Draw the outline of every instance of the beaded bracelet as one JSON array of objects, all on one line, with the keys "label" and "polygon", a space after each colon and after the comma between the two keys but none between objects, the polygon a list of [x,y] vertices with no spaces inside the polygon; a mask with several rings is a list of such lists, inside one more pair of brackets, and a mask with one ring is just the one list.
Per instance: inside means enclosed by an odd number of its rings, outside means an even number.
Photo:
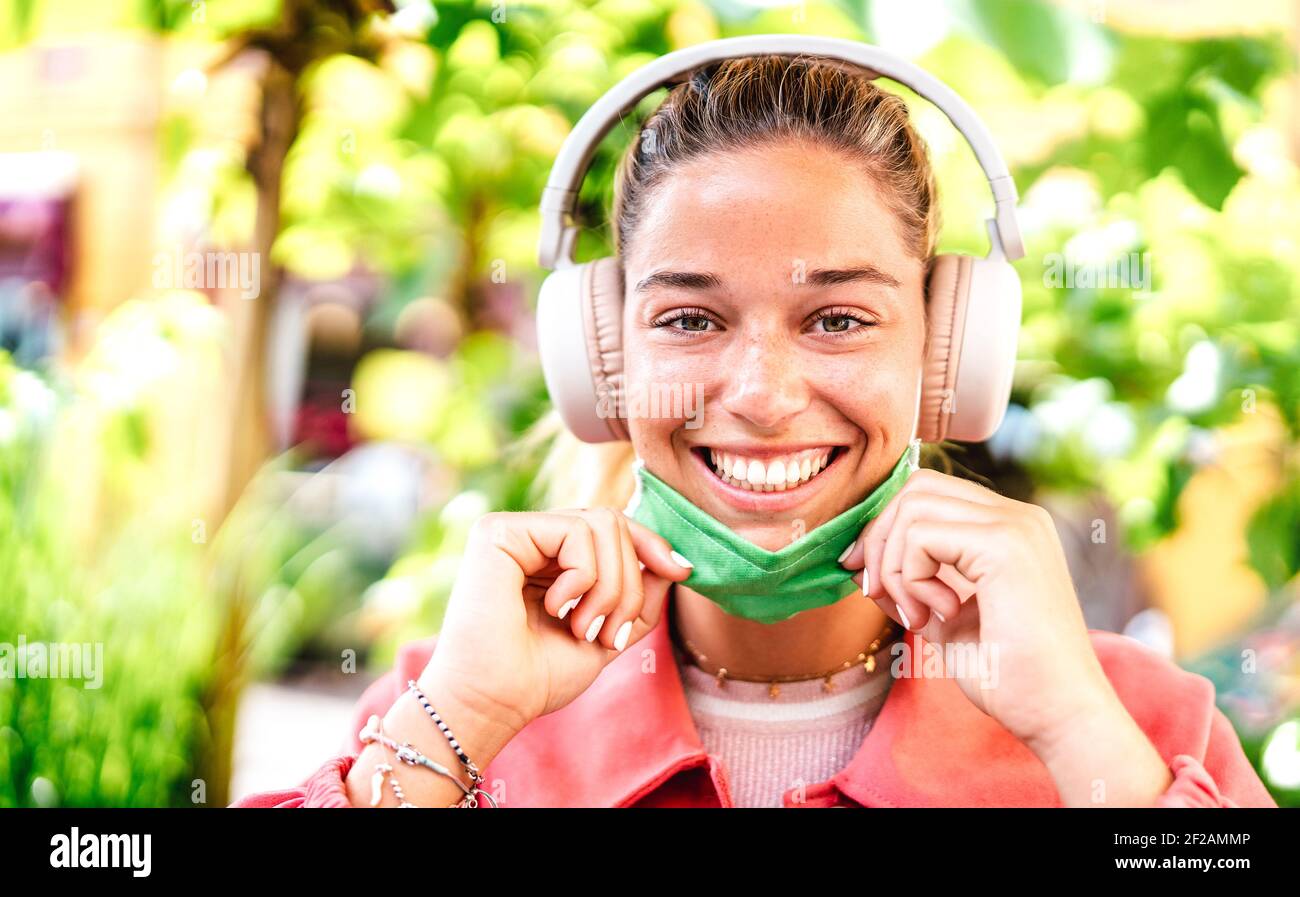
[{"label": "beaded bracelet", "polygon": [[463,793],[462,801],[454,806],[476,806],[475,789],[468,788],[460,779],[445,766],[423,755],[408,742],[400,744],[383,733],[381,718],[377,715],[371,715],[365,726],[358,735],[359,740],[364,743],[376,742],[382,744],[395,754],[398,760],[410,766],[422,766],[453,781]]},{"label": "beaded bracelet", "polygon": [[477,796],[482,795],[495,809],[498,805],[494,797],[488,792],[482,789],[484,779],[477,766],[466,754],[446,723],[441,718],[417,684],[416,679],[408,680],[408,690],[414,694],[418,701],[448,741],[470,778],[473,786],[471,795],[467,795],[468,801],[465,806],[477,807]]}]

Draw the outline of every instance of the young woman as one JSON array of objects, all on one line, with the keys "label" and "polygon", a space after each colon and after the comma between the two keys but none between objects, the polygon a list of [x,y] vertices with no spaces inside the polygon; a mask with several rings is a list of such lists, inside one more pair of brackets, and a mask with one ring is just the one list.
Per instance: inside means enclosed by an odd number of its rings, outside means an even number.
[{"label": "young woman", "polygon": [[[693,539],[669,543],[621,511],[634,489],[634,459],[697,508],[758,547],[774,552],[862,501],[890,478],[914,433],[918,379],[927,350],[926,286],[939,228],[935,186],[927,156],[901,101],[858,72],[809,57],[761,56],[715,62],[673,89],[644,127],[655,135],[654,153],[629,150],[620,169],[613,219],[624,276],[624,386],[630,394],[662,384],[701,384],[707,411],[697,420],[630,415],[625,445],[585,446],[559,431],[544,471],[560,511],[488,514],[474,527],[439,637],[405,647],[396,665],[361,700],[350,745],[300,787],[246,797],[237,806],[453,806],[461,803],[472,769],[481,772],[479,804],[523,806],[1275,806],[1214,702],[1213,686],[1124,637],[1086,629],[1052,520],[1045,511],[934,470],[916,470],[839,560],[863,590],[773,623],[735,615],[681,583],[692,573]],[[928,644],[964,646],[996,661],[996,676],[918,662]],[[422,764],[408,766],[394,751],[405,743]],[[818,276],[790,277],[796,258]]]}]

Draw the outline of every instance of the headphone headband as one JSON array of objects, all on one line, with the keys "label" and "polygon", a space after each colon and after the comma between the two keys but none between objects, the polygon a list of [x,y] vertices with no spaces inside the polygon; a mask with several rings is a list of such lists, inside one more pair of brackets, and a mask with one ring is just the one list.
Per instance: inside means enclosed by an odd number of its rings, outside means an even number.
[{"label": "headphone headband", "polygon": [[779,34],[727,38],[698,44],[664,55],[629,74],[589,108],[563,142],[541,198],[540,210],[542,218],[538,255],[541,268],[556,269],[573,266],[577,227],[570,221],[582,181],[597,146],[624,114],[651,92],[702,66],[729,58],[766,55],[827,57],[858,66],[874,77],[887,77],[906,86],[941,110],[967,141],[988,178],[995,205],[995,215],[987,221],[991,245],[989,256],[1015,260],[1025,255],[1015,209],[1018,197],[1013,179],[985,126],[961,97],[925,70],[878,47],[841,38]]}]

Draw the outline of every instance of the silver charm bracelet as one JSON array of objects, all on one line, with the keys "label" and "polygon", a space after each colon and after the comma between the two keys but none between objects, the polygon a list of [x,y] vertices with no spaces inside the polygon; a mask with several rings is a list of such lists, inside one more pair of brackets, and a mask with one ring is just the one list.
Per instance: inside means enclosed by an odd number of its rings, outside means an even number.
[{"label": "silver charm bracelet", "polygon": [[393,752],[399,761],[410,766],[422,766],[453,781],[462,792],[462,800],[452,807],[473,807],[477,805],[475,793],[478,789],[467,787],[451,770],[439,763],[423,755],[408,742],[400,744],[383,733],[381,718],[377,715],[370,715],[366,725],[358,735],[360,742],[368,744],[374,742],[380,743]]}]

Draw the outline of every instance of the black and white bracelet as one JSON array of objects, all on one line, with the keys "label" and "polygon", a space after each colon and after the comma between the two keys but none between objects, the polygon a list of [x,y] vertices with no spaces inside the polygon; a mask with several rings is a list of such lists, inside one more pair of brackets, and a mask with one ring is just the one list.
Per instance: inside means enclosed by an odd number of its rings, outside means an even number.
[{"label": "black and white bracelet", "polygon": [[448,726],[433,707],[414,679],[408,681],[408,690],[413,693],[423,708],[440,730],[457,756],[473,783],[473,796],[482,795],[496,808],[498,802],[481,787],[484,779],[475,763],[469,758]]}]

